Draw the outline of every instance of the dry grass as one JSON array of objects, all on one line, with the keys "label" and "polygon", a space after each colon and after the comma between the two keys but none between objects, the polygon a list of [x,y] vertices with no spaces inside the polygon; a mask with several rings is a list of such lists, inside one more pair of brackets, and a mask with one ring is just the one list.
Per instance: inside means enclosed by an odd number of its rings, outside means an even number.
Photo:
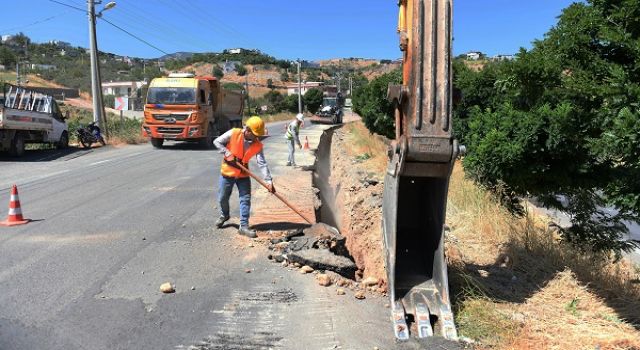
[{"label": "dry grass", "polygon": [[613,263],[610,257],[580,252],[562,243],[556,233],[548,228],[548,219],[533,212],[531,207],[523,218],[513,217],[487,193],[465,178],[461,165],[457,164],[451,179],[447,215],[447,221],[451,229],[447,244],[448,259],[453,270],[450,278],[456,302],[457,319],[460,333],[478,341],[481,348],[516,349],[640,349],[640,288],[637,282],[637,272],[626,262]]},{"label": "dry grass", "polygon": [[388,161],[387,152],[387,143],[384,137],[370,133],[361,121],[359,121],[345,124],[344,129],[349,136],[349,144],[354,146],[348,150],[348,154],[354,157],[356,161],[361,162],[364,168],[377,173],[383,174],[387,166]]}]

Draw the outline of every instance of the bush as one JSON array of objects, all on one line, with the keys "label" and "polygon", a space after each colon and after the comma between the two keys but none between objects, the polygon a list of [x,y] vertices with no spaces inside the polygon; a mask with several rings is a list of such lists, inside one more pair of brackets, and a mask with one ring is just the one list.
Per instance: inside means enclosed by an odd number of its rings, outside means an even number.
[{"label": "bush", "polygon": [[245,76],[247,73],[247,69],[244,65],[240,64],[235,67],[237,68],[235,68],[238,75],[239,76]]},{"label": "bush", "polygon": [[220,79],[224,76],[224,72],[223,71],[218,65],[214,65],[212,72],[212,75],[219,79]]},{"label": "bush", "polygon": [[394,107],[392,103],[387,101],[386,97],[389,84],[401,84],[401,70],[395,70],[395,71],[382,75],[367,84],[356,89],[352,97],[353,108],[356,113],[360,114],[367,128],[372,132],[391,138],[395,138],[395,124]]},{"label": "bush", "polygon": [[116,96],[114,95],[104,95],[103,98],[103,102],[104,106],[110,108],[114,108],[115,104],[115,100]]},{"label": "bush", "polygon": [[304,103],[308,111],[314,114],[322,104],[323,98],[323,92],[319,89],[310,89],[305,93],[303,97]]},{"label": "bush", "polygon": [[[298,111],[298,96],[296,95],[289,95],[284,98],[281,105],[278,109],[282,111],[287,111],[293,113],[297,113]],[[304,100],[303,102],[303,109],[304,107]]]}]

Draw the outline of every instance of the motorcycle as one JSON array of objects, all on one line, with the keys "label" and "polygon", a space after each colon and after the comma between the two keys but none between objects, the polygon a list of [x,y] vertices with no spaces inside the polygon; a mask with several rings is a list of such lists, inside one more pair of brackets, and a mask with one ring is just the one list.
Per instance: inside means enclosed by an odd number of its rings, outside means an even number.
[{"label": "motorcycle", "polygon": [[97,142],[104,146],[106,143],[103,137],[102,137],[100,128],[94,123],[96,122],[92,122],[84,127],[78,127],[77,132],[78,139],[84,148],[90,148],[92,144]]}]

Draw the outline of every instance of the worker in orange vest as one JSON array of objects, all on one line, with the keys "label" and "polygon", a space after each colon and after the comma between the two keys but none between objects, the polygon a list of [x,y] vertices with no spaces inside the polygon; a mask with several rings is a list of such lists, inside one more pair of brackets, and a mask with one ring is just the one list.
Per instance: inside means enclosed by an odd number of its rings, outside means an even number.
[{"label": "worker in orange vest", "polygon": [[271,175],[263,153],[263,145],[258,138],[267,135],[264,121],[255,115],[248,119],[244,128],[233,128],[214,140],[215,147],[224,155],[221,167],[221,173],[219,184],[218,198],[220,210],[220,215],[215,224],[219,229],[229,218],[229,201],[234,185],[238,188],[240,204],[240,221],[239,234],[252,238],[256,237],[256,231],[249,229],[249,222],[251,199],[251,184],[249,175],[234,164],[240,163],[247,168],[250,159],[255,156],[265,182],[269,185],[269,191],[275,193]]}]

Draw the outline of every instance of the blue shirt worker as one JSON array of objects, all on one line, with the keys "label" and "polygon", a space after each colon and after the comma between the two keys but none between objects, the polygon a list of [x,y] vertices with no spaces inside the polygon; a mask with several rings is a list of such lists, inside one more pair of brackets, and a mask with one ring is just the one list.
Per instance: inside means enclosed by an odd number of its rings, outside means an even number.
[{"label": "blue shirt worker", "polygon": [[249,229],[249,222],[251,202],[251,181],[249,175],[238,167],[235,163],[239,163],[247,168],[250,159],[254,156],[262,174],[264,181],[268,184],[270,192],[275,193],[271,175],[263,153],[263,145],[258,138],[266,135],[266,131],[264,121],[256,115],[248,119],[243,129],[235,128],[228,131],[214,140],[214,145],[224,156],[221,166],[221,173],[219,181],[218,199],[220,211],[220,215],[215,224],[219,229],[230,218],[229,211],[229,201],[234,185],[238,187],[240,206],[240,221],[239,234],[252,238],[256,238],[256,231]]},{"label": "blue shirt worker", "polygon": [[297,166],[295,162],[294,153],[295,155],[295,144],[297,144],[300,149],[302,149],[302,145],[299,138],[299,134],[300,126],[304,120],[304,115],[300,113],[296,115],[296,119],[290,123],[287,127],[285,134],[285,138],[287,139],[288,153],[288,159],[287,166]]}]

